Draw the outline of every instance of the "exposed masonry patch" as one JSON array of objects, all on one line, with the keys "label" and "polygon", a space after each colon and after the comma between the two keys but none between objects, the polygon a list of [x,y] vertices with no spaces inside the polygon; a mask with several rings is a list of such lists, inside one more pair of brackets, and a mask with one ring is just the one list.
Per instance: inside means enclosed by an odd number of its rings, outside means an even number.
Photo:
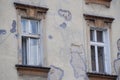
[{"label": "exposed masonry patch", "polygon": [[14,19],[12,23],[12,28],[10,30],[11,33],[15,33],[16,31],[16,21]]},{"label": "exposed masonry patch", "polygon": [[4,35],[8,32],[6,30],[2,29],[0,29],[0,35]]},{"label": "exposed masonry patch", "polygon": [[48,75],[48,80],[62,80],[63,76],[64,76],[64,72],[61,68],[53,66],[54,65],[51,65],[51,69]]},{"label": "exposed masonry patch", "polygon": [[70,11],[68,10],[59,9],[58,12],[58,14],[62,17],[67,21],[70,21],[72,19],[72,15]]},{"label": "exposed masonry patch", "polygon": [[60,23],[60,27],[64,29],[68,26],[67,25],[64,21],[61,25]]}]

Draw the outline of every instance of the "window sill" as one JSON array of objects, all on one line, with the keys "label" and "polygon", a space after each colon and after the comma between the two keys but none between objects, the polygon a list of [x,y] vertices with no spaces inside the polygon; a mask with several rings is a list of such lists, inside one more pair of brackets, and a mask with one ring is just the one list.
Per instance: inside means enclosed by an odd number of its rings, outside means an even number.
[{"label": "window sill", "polygon": [[90,80],[116,80],[117,79],[117,75],[113,75],[101,73],[97,73],[87,72],[87,74]]},{"label": "window sill", "polygon": [[48,72],[50,71],[50,68],[46,67],[33,66],[29,65],[22,65],[16,64],[18,65],[15,65],[19,75],[34,75],[46,77],[48,76]]}]

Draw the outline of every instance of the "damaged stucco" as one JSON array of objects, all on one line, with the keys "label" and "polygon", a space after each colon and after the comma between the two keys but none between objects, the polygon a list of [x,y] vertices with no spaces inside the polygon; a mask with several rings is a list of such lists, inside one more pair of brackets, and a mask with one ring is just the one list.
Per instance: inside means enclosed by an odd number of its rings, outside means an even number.
[{"label": "damaged stucco", "polygon": [[[52,0],[52,3],[51,0],[1,0],[0,3],[0,55],[1,53],[0,60],[0,76],[1,80],[24,80],[31,79],[27,77],[29,76],[21,78],[17,73],[17,71],[14,64],[18,64],[18,53],[20,53],[23,51],[18,47],[18,43],[20,38],[20,34],[18,32],[19,29],[18,24],[18,18],[14,4],[14,2],[15,2],[33,5],[46,7],[49,8],[48,13],[47,11],[46,17],[44,21],[45,26],[42,26],[43,32],[43,36],[42,36],[44,40],[43,42],[44,46],[44,51],[43,49],[45,62],[43,66],[46,66],[51,68],[51,69],[48,76],[48,80],[88,80],[88,78],[86,74],[86,72],[91,71],[89,53],[90,53],[89,49],[89,45],[88,38],[87,38],[89,35],[87,31],[87,26],[83,16],[84,13],[91,14],[106,16],[114,17],[116,19],[115,20],[112,24],[112,26],[110,32],[110,38],[111,44],[110,42],[111,48],[110,52],[111,54],[111,61],[112,70],[111,74],[116,74],[114,70],[113,66],[118,64],[113,64],[114,60],[117,59],[117,53],[118,51],[116,45],[116,40],[120,37],[120,33],[119,29],[120,21],[119,23],[120,18],[119,14],[120,14],[119,8],[120,2],[119,0],[113,0],[111,3],[111,7],[107,8],[102,5],[95,5],[97,4],[87,5],[85,4],[84,0],[74,0],[76,1],[70,0]],[[41,79],[37,77],[35,77],[32,79]]]}]

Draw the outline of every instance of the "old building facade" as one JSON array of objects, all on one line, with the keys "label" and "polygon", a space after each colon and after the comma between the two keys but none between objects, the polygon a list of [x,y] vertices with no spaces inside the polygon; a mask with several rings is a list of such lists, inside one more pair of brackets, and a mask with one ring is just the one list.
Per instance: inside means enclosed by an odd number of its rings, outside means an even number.
[{"label": "old building facade", "polygon": [[0,80],[58,80],[119,80],[120,68],[119,69],[120,64],[119,57],[120,51],[120,22],[120,10],[119,12],[120,5],[120,0],[62,0],[0,0]]}]

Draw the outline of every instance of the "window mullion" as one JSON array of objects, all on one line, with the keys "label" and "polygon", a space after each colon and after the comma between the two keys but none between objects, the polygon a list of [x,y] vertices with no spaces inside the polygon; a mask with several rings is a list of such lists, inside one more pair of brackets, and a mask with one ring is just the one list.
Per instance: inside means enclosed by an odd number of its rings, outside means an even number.
[{"label": "window mullion", "polygon": [[95,48],[95,53],[96,65],[96,71],[99,72],[99,68],[98,59],[98,50],[96,45]]},{"label": "window mullion", "polygon": [[38,52],[39,52],[38,49],[38,38],[37,40],[37,52],[36,56],[37,54],[36,60],[37,58],[37,62],[36,62],[38,66],[39,59],[38,61],[38,55],[39,57]]},{"label": "window mullion", "polygon": [[30,27],[31,27],[30,20],[28,20],[28,33],[29,35],[31,30]]},{"label": "window mullion", "polygon": [[99,72],[99,66],[98,59],[98,55],[97,42],[97,32],[98,31],[94,30],[95,38],[95,53],[96,65],[96,71]]},{"label": "window mullion", "polygon": [[[31,41],[29,36],[28,41],[28,45],[29,53],[28,51],[29,57],[28,55],[29,59],[28,62],[29,60],[29,64],[33,63],[31,61],[31,50],[30,52],[31,47],[30,43]],[[30,29],[31,23],[30,25],[30,20],[28,20],[28,34],[30,34]]]},{"label": "window mullion", "polygon": [[96,30],[94,30],[94,36],[95,34],[94,38],[95,36],[95,42],[97,42],[97,34]]},{"label": "window mullion", "polygon": [[30,50],[29,42],[30,42],[28,37],[27,42],[27,54],[26,52],[27,56],[27,64],[29,64],[30,60],[29,62],[30,58],[30,53],[29,49]]}]

